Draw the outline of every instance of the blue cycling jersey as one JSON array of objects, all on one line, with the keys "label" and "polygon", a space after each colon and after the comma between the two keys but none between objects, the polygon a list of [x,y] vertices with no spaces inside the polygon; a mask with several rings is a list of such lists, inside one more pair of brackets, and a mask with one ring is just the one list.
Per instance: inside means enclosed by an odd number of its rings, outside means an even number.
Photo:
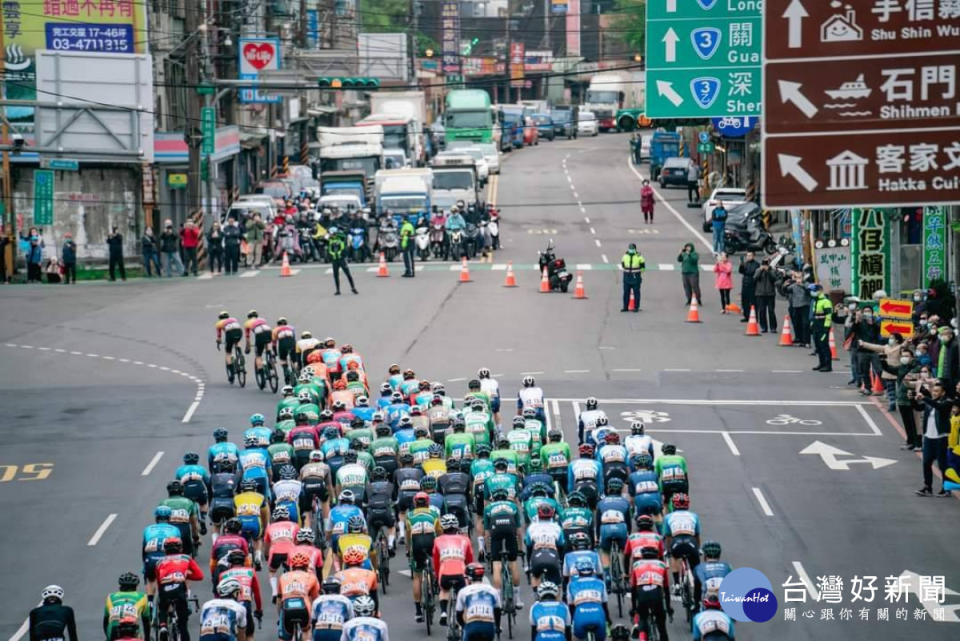
[{"label": "blue cycling jersey", "polygon": [[553,601],[539,601],[533,605],[530,611],[530,625],[537,631],[533,641],[564,641],[566,628],[572,624],[569,609],[563,602]]},{"label": "blue cycling jersey", "polygon": [[169,523],[157,523],[146,526],[143,531],[142,542],[142,551],[144,557],[151,554],[163,554],[163,543],[166,538],[176,538],[180,537],[180,529]]},{"label": "blue cycling jersey", "polygon": [[244,431],[243,438],[245,444],[249,438],[253,438],[257,440],[258,445],[265,448],[269,445],[272,432],[269,428],[263,427],[251,427]]},{"label": "blue cycling jersey", "polygon": [[536,483],[542,483],[551,488],[551,495],[554,481],[552,476],[544,472],[534,472],[524,477],[523,482],[523,488],[521,491],[520,497],[521,501],[526,501],[530,496],[530,488]]},{"label": "blue cycling jersey", "polygon": [[720,582],[725,576],[731,572],[731,566],[725,562],[719,561],[703,561],[694,568],[695,579],[706,589],[718,589]]},{"label": "blue cycling jersey", "polygon": [[237,445],[231,442],[224,442],[211,445],[208,449],[208,468],[212,469],[215,463],[234,463],[238,462],[239,452]]},{"label": "blue cycling jersey", "polygon": [[606,618],[604,606],[608,598],[606,587],[603,580],[595,576],[588,577],[575,577],[568,584],[566,595],[568,604],[573,608],[572,619],[573,635],[579,639],[584,639],[589,631],[593,631],[598,641],[605,639]]},{"label": "blue cycling jersey", "polygon": [[239,456],[239,462],[242,473],[242,480],[252,479],[267,478],[272,477],[272,468],[270,458],[268,453],[265,449],[259,448],[250,448],[242,451]]},{"label": "blue cycling jersey", "polygon": [[375,412],[379,411],[379,408],[371,407],[354,407],[351,411],[356,417],[360,418],[366,422],[372,421],[372,417]]},{"label": "blue cycling jersey", "polygon": [[711,609],[696,614],[692,621],[693,641],[718,641],[724,639],[734,641],[734,621],[721,610]]},{"label": "blue cycling jersey", "polygon": [[332,538],[334,549],[340,535],[347,533],[347,524],[350,518],[354,516],[359,516],[365,520],[363,512],[358,506],[351,504],[341,504],[332,508],[329,515]]},{"label": "blue cycling jersey", "polygon": [[568,469],[568,485],[567,489],[568,493],[573,492],[578,482],[590,481],[597,482],[601,477],[601,466],[597,461],[587,458],[581,458],[573,460]]},{"label": "blue cycling jersey", "polygon": [[578,564],[585,561],[592,564],[596,575],[600,575],[602,571],[601,561],[598,553],[594,550],[575,550],[569,552],[564,555],[563,568],[562,572],[564,577],[573,577],[578,575],[576,568]]},{"label": "blue cycling jersey", "polygon": [[398,443],[398,454],[401,455],[408,452],[410,443],[414,442],[416,439],[413,428],[405,428],[395,431],[394,436]]},{"label": "blue cycling jersey", "polygon": [[393,429],[396,430],[402,417],[410,414],[410,405],[403,403],[392,403],[385,408],[386,415],[386,419]]},{"label": "blue cycling jersey", "polygon": [[387,407],[392,403],[391,399],[391,395],[389,394],[383,395],[377,399],[376,404],[378,409],[382,410]]},{"label": "blue cycling jersey", "polygon": [[687,510],[679,510],[667,514],[663,522],[663,532],[665,537],[696,536],[700,536],[700,524],[698,515]]}]

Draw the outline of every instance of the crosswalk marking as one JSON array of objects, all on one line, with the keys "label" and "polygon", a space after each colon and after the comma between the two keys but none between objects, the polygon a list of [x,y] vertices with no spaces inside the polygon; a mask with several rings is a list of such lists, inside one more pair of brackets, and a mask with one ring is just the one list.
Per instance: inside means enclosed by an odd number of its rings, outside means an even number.
[{"label": "crosswalk marking", "polygon": [[240,274],[239,277],[244,278],[249,278],[258,276],[261,272],[258,270],[249,270]]}]

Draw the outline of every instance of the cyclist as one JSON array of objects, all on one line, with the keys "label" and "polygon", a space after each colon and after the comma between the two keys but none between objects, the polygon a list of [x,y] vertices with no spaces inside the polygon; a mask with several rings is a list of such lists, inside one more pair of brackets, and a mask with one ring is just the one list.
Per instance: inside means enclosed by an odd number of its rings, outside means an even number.
[{"label": "cyclist", "polygon": [[257,437],[251,436],[244,439],[245,449],[239,453],[239,465],[241,472],[241,477],[243,481],[251,480],[255,483],[259,492],[265,496],[269,496],[269,480],[272,476],[272,469],[268,452],[265,448],[268,444],[262,445]]},{"label": "cyclist", "polygon": [[608,480],[606,486],[606,493],[596,506],[596,531],[599,542],[603,564],[606,570],[605,577],[609,580],[610,557],[613,541],[618,541],[620,552],[624,550],[629,532],[631,521],[631,502],[622,495],[623,481],[616,476]]},{"label": "cyclist", "polygon": [[[408,418],[412,427],[421,426],[427,427],[431,431],[432,427],[430,419],[425,413],[426,409],[417,404],[411,407],[410,415],[406,418]],[[442,438],[437,441],[442,443]],[[426,406],[429,407],[429,401]]]},{"label": "cyclist", "polygon": [[447,473],[446,461],[442,458],[443,450],[442,446],[436,443],[431,443],[428,449],[428,458],[420,462],[421,468],[426,476],[430,476],[438,479],[442,476]]},{"label": "cyclist", "polygon": [[[310,517],[305,519],[305,524],[312,525],[315,518],[320,518],[324,519],[329,516],[330,504],[330,497],[333,493],[331,482],[330,468],[324,461],[324,455],[321,449],[314,449],[308,456],[308,461],[300,470],[300,479],[302,484],[303,510],[304,514]],[[314,504],[318,502],[321,507],[322,517],[314,514]]]},{"label": "cyclist", "polygon": [[628,478],[630,494],[633,499],[634,509],[637,514],[648,514],[656,518],[660,518],[663,506],[657,474],[653,469],[653,458],[646,451],[632,455],[630,460],[633,471]]},{"label": "cyclist", "polygon": [[518,391],[517,410],[518,415],[525,409],[533,409],[536,413],[536,418],[542,422],[545,422],[544,403],[544,397],[543,390],[537,386],[534,377],[527,375],[522,380],[522,388]]},{"label": "cyclist", "polygon": [[385,383],[390,386],[392,390],[398,389],[403,380],[403,377],[401,373],[401,369],[399,365],[394,363],[389,366],[388,371],[388,376]]},{"label": "cyclist", "polygon": [[281,639],[291,640],[295,624],[299,623],[301,627],[301,640],[294,641],[306,641],[311,637],[310,622],[310,609],[313,602],[319,595],[319,584],[315,575],[309,571],[310,565],[310,560],[308,556],[302,553],[292,554],[288,561],[290,570],[282,574],[278,583],[278,596],[277,600],[279,625],[279,635]]},{"label": "cyclist", "polygon": [[444,405],[444,397],[435,393],[434,394],[426,411],[424,417],[429,425],[430,431],[434,439],[445,442],[452,425],[451,410]]},{"label": "cyclist", "polygon": [[429,436],[429,430],[423,426],[419,426],[413,429],[415,440],[409,443],[407,450],[413,456],[415,465],[420,465],[429,458],[431,446],[437,445]]},{"label": "cyclist", "polygon": [[657,551],[656,558],[663,559],[665,550],[662,536],[656,530],[656,525],[653,517],[648,514],[639,514],[635,517],[636,531],[630,534],[623,552],[629,567],[641,557],[642,549],[649,547]]},{"label": "cyclist", "polygon": [[576,565],[576,575],[572,576],[568,584],[566,592],[566,600],[571,612],[572,632],[577,639],[582,641],[587,638],[588,632],[593,631],[596,641],[604,641],[606,637],[606,626],[611,624],[611,619],[607,605],[608,597],[605,582],[594,574],[594,569],[591,563],[585,561]]},{"label": "cyclist", "polygon": [[[369,448],[375,437],[375,433],[373,427],[367,427],[365,420],[353,414],[349,429],[344,435],[352,441],[359,441],[363,444],[364,448]],[[351,409],[351,414],[354,412]]]},{"label": "cyclist", "polygon": [[245,342],[244,349],[245,353],[249,354],[251,350],[251,333],[254,337],[255,357],[255,367],[258,372],[262,367],[262,356],[265,349],[270,345],[272,338],[272,329],[264,319],[260,318],[256,310],[250,310],[247,315],[247,320],[244,325]]},{"label": "cyclist", "polygon": [[464,576],[467,565],[473,563],[473,551],[471,543],[468,537],[460,533],[459,521],[454,514],[444,514],[439,521],[443,533],[434,540],[432,556],[437,583],[439,586],[440,626],[447,625],[447,608],[451,590],[455,592],[463,588],[465,583]]},{"label": "cyclist", "polygon": [[539,507],[545,504],[550,505],[553,509],[555,514],[559,512],[559,505],[553,497],[553,488],[548,483],[542,482],[538,482],[526,488],[521,495],[521,499],[525,499],[522,510],[527,524],[529,524],[537,518]]},{"label": "cyclist", "polygon": [[243,328],[238,320],[230,315],[228,311],[221,311],[218,315],[218,320],[215,325],[216,333],[216,345],[219,352],[222,342],[225,342],[225,362],[228,374],[229,383],[233,384],[235,372],[234,373],[233,355],[234,347],[237,346],[243,337]]},{"label": "cyclist", "polygon": [[405,369],[402,375],[402,380],[398,387],[398,391],[403,398],[408,398],[419,390],[419,382],[414,371],[411,369]]},{"label": "cyclist", "polygon": [[397,438],[393,436],[390,426],[382,422],[378,422],[374,428],[376,438],[370,444],[369,449],[376,466],[383,468],[388,477],[392,477],[398,468],[399,444]]},{"label": "cyclist", "polygon": [[477,445],[476,439],[474,434],[469,434],[465,432],[466,425],[465,421],[460,420],[453,423],[453,432],[445,435],[443,440],[444,444],[444,456],[448,459],[473,459]]},{"label": "cyclist", "polygon": [[[346,531],[337,538],[337,542],[334,549],[341,560],[345,558],[350,550],[359,550],[364,555],[363,567],[367,569],[376,569],[376,565],[371,563],[372,538],[368,533],[367,523],[362,515],[353,515],[348,519]],[[341,563],[335,563],[336,567],[341,567]]]},{"label": "cyclist", "polygon": [[[524,474],[528,473],[532,447],[533,442],[533,438],[530,432],[523,428],[523,424],[518,425],[515,423],[513,428],[506,435],[509,449],[516,453],[518,460],[518,467]],[[522,417],[516,417],[521,419],[522,423]]]},{"label": "cyclist", "polygon": [[296,353],[296,332],[294,327],[288,323],[286,317],[281,316],[277,320],[271,336],[274,351],[277,353],[279,362],[282,367],[284,375],[284,381],[289,382],[293,379],[293,365]]},{"label": "cyclist", "polygon": [[735,640],[734,629],[734,622],[722,609],[718,595],[710,593],[703,599],[703,610],[694,616],[692,621],[693,641],[731,641]]},{"label": "cyclist", "polygon": [[363,465],[357,462],[358,458],[358,453],[354,448],[344,453],[344,464],[337,470],[335,487],[338,493],[348,490],[352,492],[356,500],[357,504],[363,504],[365,497],[366,488],[369,478],[367,468]]},{"label": "cyclist", "polygon": [[419,382],[418,391],[412,394],[410,399],[411,411],[415,407],[424,407],[428,406],[433,396],[430,381],[424,379]]},{"label": "cyclist", "polygon": [[138,591],[139,579],[136,574],[127,572],[119,576],[118,583],[118,591],[107,595],[103,616],[103,628],[107,641],[115,641],[121,637],[118,627],[121,622],[131,617],[137,628],[132,636],[150,641],[151,605],[144,593]]},{"label": "cyclist", "polygon": [[470,502],[468,495],[471,485],[471,479],[469,473],[462,471],[469,468],[469,461],[462,459],[449,459],[445,465],[447,472],[438,478],[438,487],[444,498],[444,513],[454,513],[458,518],[461,528],[467,528],[470,521]]},{"label": "cyclist", "polygon": [[[292,445],[286,442],[287,436],[296,426],[286,433],[283,429],[278,428],[273,431],[270,438],[270,444],[267,448],[267,452],[270,459],[272,471],[273,471],[272,482],[279,480],[279,470],[281,466],[296,464],[295,457],[295,451]],[[296,466],[301,468],[302,464]]]},{"label": "cyclist", "polygon": [[239,600],[245,608],[247,617],[246,633],[248,641],[252,641],[255,632],[253,619],[262,620],[262,605],[260,587],[256,572],[246,565],[246,556],[241,550],[231,550],[218,565],[219,570],[218,585],[228,578],[237,581],[241,586],[241,592]]},{"label": "cyclist", "polygon": [[300,405],[299,399],[294,396],[291,396],[292,406],[282,408],[278,411],[277,420],[275,427],[284,433],[284,439],[286,438],[286,434],[295,427],[294,414],[295,411]]},{"label": "cyclist", "polygon": [[249,546],[246,539],[242,535],[242,522],[237,518],[230,518],[224,524],[224,534],[220,536],[212,546],[210,563],[211,575],[215,572],[219,562],[228,556],[231,552],[240,552],[244,565],[249,554]]},{"label": "cyclist", "polygon": [[652,461],[655,456],[652,438],[645,434],[645,428],[643,423],[637,419],[631,422],[630,428],[631,434],[624,439],[624,444],[630,458],[632,472],[636,469],[632,464],[636,455],[643,454],[648,454]]},{"label": "cyclist", "polygon": [[[497,432],[493,417],[488,408],[490,403],[483,394],[477,390],[465,398],[465,408],[463,416],[467,433],[473,433],[477,443],[489,443]],[[479,389],[479,382],[475,386]]]},{"label": "cyclist", "polygon": [[406,529],[410,537],[410,544],[407,548],[407,554],[410,561],[413,583],[413,595],[417,623],[423,622],[423,614],[421,606],[422,573],[426,568],[426,562],[432,553],[435,540],[441,533],[439,512],[429,504],[429,496],[423,492],[418,492],[412,499],[412,508],[406,518]]},{"label": "cyclist", "polygon": [[296,535],[296,544],[291,551],[290,554],[302,553],[307,555],[310,560],[309,570],[315,574],[318,578],[321,578],[324,564],[324,558],[322,552],[316,545],[316,537],[312,529],[302,528]]},{"label": "cyclist", "polygon": [[478,563],[471,563],[466,568],[466,575],[470,582],[458,592],[455,607],[457,621],[462,628],[462,641],[493,641],[499,632],[502,608],[499,591],[487,584],[483,583],[485,569],[483,565]]},{"label": "cyclist", "polygon": [[661,448],[661,455],[655,461],[654,470],[657,475],[664,504],[670,506],[671,498],[674,493],[687,493],[689,488],[689,475],[685,458],[676,454],[676,446],[664,443]]},{"label": "cyclist", "polygon": [[568,543],[572,544],[574,535],[583,534],[586,538],[588,548],[592,546],[594,539],[594,513],[587,505],[586,499],[581,492],[573,492],[567,498],[567,507],[563,509],[560,515],[560,524]]},{"label": "cyclist", "polygon": [[485,498],[489,499],[497,488],[504,488],[508,490],[510,500],[517,500],[519,480],[515,474],[509,472],[509,463],[507,459],[502,457],[493,458],[494,473],[486,478],[484,482],[484,490]]},{"label": "cyclist", "polygon": [[478,377],[482,392],[487,395],[490,400],[490,407],[496,425],[500,426],[500,409],[501,401],[499,385],[498,381],[492,377],[491,372],[488,368],[483,367],[478,370]]},{"label": "cyclist", "polygon": [[363,520],[363,513],[360,507],[355,504],[355,497],[352,491],[345,490],[339,493],[337,505],[330,510],[329,521],[330,519],[330,534],[331,538],[330,542],[333,549],[338,550],[338,545],[339,537],[347,532],[347,525],[351,518],[359,516]]},{"label": "cyclist", "polygon": [[537,509],[537,516],[526,529],[524,541],[529,561],[529,570],[531,577],[531,586],[535,589],[543,578],[556,583],[561,583],[561,553],[565,546],[565,540],[563,532],[559,525],[554,519],[556,512],[554,506],[548,503],[541,503]]},{"label": "cyclist", "polygon": [[222,427],[217,427],[213,433],[215,443],[208,448],[208,470],[212,473],[216,473],[218,467],[226,463],[229,463],[235,466],[238,460],[239,450],[236,444],[228,441],[228,431]]},{"label": "cyclist", "polygon": [[314,601],[311,609],[312,613],[313,641],[341,641],[343,626],[354,614],[353,601],[340,594],[341,586],[339,580],[331,576],[326,579],[321,586],[322,592]]},{"label": "cyclist", "polygon": [[694,513],[689,511],[690,500],[688,495],[684,493],[676,493],[671,498],[673,511],[665,517],[663,525],[663,532],[665,539],[665,546],[669,550],[671,558],[670,564],[676,593],[680,593],[681,583],[679,578],[680,560],[686,557],[690,570],[695,572],[699,563],[700,529],[699,517]]},{"label": "cyclist", "polygon": [[302,483],[298,478],[298,473],[294,465],[282,465],[278,472],[279,480],[273,484],[272,490],[273,502],[273,507],[285,507],[288,511],[291,520],[296,523],[301,524],[301,506],[303,502]]},{"label": "cyclist", "polygon": [[567,489],[568,495],[573,492],[578,491],[586,498],[587,504],[591,509],[595,508],[598,497],[598,483],[601,477],[601,466],[594,458],[594,446],[585,443],[579,446],[579,458],[572,461],[568,469],[567,478]]},{"label": "cyclist", "polygon": [[353,601],[353,611],[355,616],[344,623],[341,641],[389,641],[388,625],[379,618],[378,606],[376,597],[365,596],[361,595]]},{"label": "cyclist", "polygon": [[293,450],[293,462],[299,470],[308,460],[310,452],[320,447],[320,440],[315,426],[310,424],[310,419],[306,412],[298,408],[294,413],[295,426],[286,434],[286,440]]},{"label": "cyclist", "polygon": [[598,449],[605,444],[606,435],[612,431],[616,431],[615,429],[609,426],[608,420],[605,416],[601,416],[596,419],[595,429],[590,434],[587,440],[587,442],[593,445]]},{"label": "cyclist", "polygon": [[632,611],[638,615],[640,621],[656,624],[660,639],[668,641],[668,634],[666,626],[666,615],[673,616],[673,611],[670,599],[670,587],[666,564],[658,558],[656,549],[651,547],[642,547],[641,558],[633,563],[630,573]]},{"label": "cyclist", "polygon": [[381,410],[385,413],[385,420],[390,424],[392,428],[396,428],[401,417],[410,413],[410,405],[404,401],[404,396],[399,392],[395,392],[391,394],[390,404]]},{"label": "cyclist", "polygon": [[391,557],[395,555],[396,519],[393,508],[396,495],[395,485],[390,479],[390,475],[384,467],[378,465],[373,470],[371,482],[367,485],[367,523],[374,536],[379,536],[383,529],[387,529],[387,542]]},{"label": "cyclist", "polygon": [[414,497],[420,490],[420,482],[423,477],[422,470],[413,466],[413,455],[408,452],[399,454],[400,467],[396,471],[393,476],[397,490],[396,503],[396,511],[398,516],[400,540],[406,541],[405,524],[407,511],[412,507]]},{"label": "cyclist", "polygon": [[455,406],[454,400],[446,395],[445,386],[439,382],[434,382],[432,386],[432,390],[435,396],[441,396],[443,406],[449,411],[453,410]]},{"label": "cyclist", "polygon": [[241,603],[243,591],[243,587],[240,582],[234,579],[229,578],[219,581],[216,591],[218,597],[205,602],[200,610],[200,641],[247,641],[247,633],[251,626],[247,610]]},{"label": "cyclist", "polygon": [[[414,441],[418,440],[415,434],[418,429],[429,435],[430,427],[426,424],[414,424],[411,417],[401,417],[396,430],[392,433],[398,444],[398,454],[402,455],[406,453],[410,453],[410,447]],[[382,421],[382,413],[378,413],[380,421]]]},{"label": "cyclist", "polygon": [[335,575],[341,584],[341,594],[351,599],[355,606],[361,597],[366,596],[371,597],[376,605],[376,609],[379,610],[378,587],[379,587],[378,576],[374,570],[362,567],[367,559],[361,550],[355,548],[348,551],[343,558],[344,568]]},{"label": "cyclist", "polygon": [[547,430],[545,421],[539,418],[536,409],[528,407],[523,410],[521,415],[524,420],[524,429],[531,431],[532,441],[531,451],[534,456],[539,456],[539,452],[542,445],[547,442]]},{"label": "cyclist", "polygon": [[625,482],[629,475],[627,464],[628,453],[625,447],[620,444],[620,436],[615,430],[611,430],[605,434],[605,444],[602,444],[596,452],[596,458],[600,462],[604,484],[611,478],[618,478]]},{"label": "cyclist", "polygon": [[368,393],[368,389],[361,378],[355,362],[351,362],[348,370],[345,375],[346,385],[346,389],[354,395],[355,404],[359,398],[366,398]]},{"label": "cyclist", "polygon": [[158,584],[158,605],[159,641],[166,641],[168,637],[167,623],[170,607],[174,607],[176,612],[179,637],[182,641],[190,641],[188,624],[190,613],[188,605],[188,594],[187,581],[198,581],[203,579],[203,572],[192,557],[183,552],[183,544],[179,538],[171,538],[164,541],[164,557],[156,563],[156,573]]},{"label": "cyclist", "polygon": [[582,532],[577,532],[571,535],[570,544],[571,550],[564,555],[562,572],[563,576],[564,586],[568,585],[571,578],[578,575],[577,568],[580,563],[588,563],[593,569],[593,576],[600,576],[602,572],[602,566],[599,554],[593,549],[590,537]]},{"label": "cyclist", "polygon": [[581,412],[578,417],[578,440],[580,444],[587,443],[594,443],[590,433],[596,428],[597,419],[601,417],[606,418],[605,411],[598,409],[598,400],[594,397],[588,397],[585,401],[585,410]]},{"label": "cyclist", "polygon": [[498,590],[502,588],[502,556],[506,554],[514,589],[514,593],[518,609],[523,607],[519,598],[520,584],[520,574],[517,561],[518,553],[518,542],[521,523],[520,514],[515,502],[510,500],[508,491],[504,488],[498,488],[491,494],[490,501],[485,507],[483,513],[483,531],[489,534],[492,559],[492,583]]},{"label": "cyclist", "polygon": [[472,479],[472,486],[471,493],[473,500],[474,527],[477,533],[478,553],[481,558],[484,553],[483,520],[485,497],[485,481],[496,472],[490,457],[490,447],[486,445],[478,445],[476,449],[476,458],[471,461],[469,473]]},{"label": "cyclist", "polygon": [[183,456],[183,465],[176,470],[175,477],[181,484],[184,496],[197,504],[199,511],[199,533],[204,536],[207,532],[206,523],[208,498],[211,493],[209,472],[199,464],[199,453],[189,452]]},{"label": "cyclist", "polygon": [[164,556],[163,543],[166,539],[180,536],[180,530],[169,522],[173,512],[167,505],[160,505],[154,510],[155,523],[147,526],[143,529],[142,544],[142,550],[143,572],[148,600],[152,602],[156,591],[156,576],[155,571],[156,563]]},{"label": "cyclist", "polygon": [[[345,454],[350,448],[350,444],[349,440],[341,436],[340,426],[328,424],[323,430],[323,442],[320,448],[324,455],[325,461],[329,465],[331,476],[331,482],[343,464]],[[325,413],[330,413],[329,410],[324,410]]]},{"label": "cyclist", "polygon": [[507,460],[507,471],[518,478],[520,470],[518,466],[519,458],[518,453],[511,449],[509,441],[504,437],[499,437],[496,442],[496,448],[492,451],[490,456],[495,462],[499,459]]},{"label": "cyclist", "polygon": [[532,607],[530,611],[531,641],[570,641],[571,614],[566,604],[559,600],[560,588],[557,584],[544,580],[537,589],[538,600]]},{"label": "cyclist", "polygon": [[390,383],[385,382],[380,385],[380,396],[377,400],[376,403],[377,408],[381,410],[390,405],[392,401],[392,394],[396,391]]},{"label": "cyclist", "polygon": [[140,631],[141,623],[133,616],[126,616],[119,621],[116,627],[116,633],[115,637],[116,641],[140,641]]},{"label": "cyclist", "polygon": [[299,364],[301,368],[305,367],[308,363],[307,359],[312,352],[321,348],[321,344],[319,340],[313,337],[312,333],[308,330],[304,330],[300,335],[300,340],[297,341],[295,346],[296,354],[299,360]]},{"label": "cyclist", "polygon": [[355,406],[352,410],[352,413],[366,422],[370,422],[374,428],[377,426],[378,422],[374,421],[374,415],[378,410],[378,408],[370,406],[369,402],[369,398],[367,394],[363,394],[356,397],[355,402]]},{"label": "cyclist", "polygon": [[287,562],[288,555],[294,546],[295,537],[299,531],[299,527],[296,522],[292,521],[290,512],[286,506],[277,506],[273,512],[271,522],[267,527],[264,539],[264,553],[267,558],[270,578],[271,595],[275,603],[277,592],[277,572],[283,564]]},{"label": "cyclist", "polygon": [[196,503],[183,495],[183,485],[177,480],[167,483],[168,498],[161,502],[161,505],[167,505],[171,510],[170,523],[178,528],[183,545],[186,554],[193,555],[199,541],[198,510]]},{"label": "cyclist", "polygon": [[[281,400],[277,403],[275,415],[278,421],[282,420],[281,413],[284,409],[288,409],[292,410],[299,406],[299,400],[294,393],[294,387],[291,385],[286,385],[281,388]],[[287,418],[292,419],[292,414]]]},{"label": "cyclist", "polygon": [[424,492],[428,495],[431,506],[435,508],[439,513],[443,514],[444,499],[443,495],[438,492],[438,483],[436,478],[431,476],[425,476],[421,479],[420,486],[420,490]]},{"label": "cyclist", "polygon": [[489,395],[482,391],[482,386],[480,380],[476,379],[472,379],[468,381],[468,391],[464,396],[464,407],[471,407],[474,400],[479,401],[482,405],[485,411],[490,409],[491,404],[491,400]]},{"label": "cyclist", "polygon": [[48,585],[41,592],[42,603],[29,612],[29,641],[65,641],[68,633],[70,641],[78,641],[74,612],[71,607],[63,605],[64,589],[57,585]]},{"label": "cyclist", "polygon": [[251,426],[243,432],[243,439],[245,443],[251,438],[255,446],[266,450],[269,444],[272,433],[270,429],[265,427],[263,423],[261,414],[255,414],[251,416]]},{"label": "cyclist", "polygon": [[570,447],[563,439],[563,434],[561,430],[554,428],[548,432],[548,442],[541,447],[539,454],[542,467],[553,479],[561,490],[567,489],[567,470],[572,459]]},{"label": "cyclist", "polygon": [[260,493],[256,482],[252,480],[245,480],[240,483],[240,492],[234,497],[235,512],[242,526],[241,533],[246,540],[253,543],[254,553],[254,563],[259,571],[262,560],[262,539],[265,527],[269,524],[269,518],[268,503],[264,495]]},{"label": "cyclist", "polygon": [[694,568],[694,603],[700,603],[704,590],[708,593],[718,593],[719,587],[723,578],[732,571],[730,565],[720,560],[722,549],[719,542],[710,540],[703,543],[702,549],[704,560]]},{"label": "cyclist", "polygon": [[341,373],[339,361],[342,355],[341,350],[336,347],[336,342],[332,337],[328,337],[323,340],[321,352],[322,359],[327,368],[331,378],[338,379]]},{"label": "cyclist", "polygon": [[[541,470],[539,464],[539,459],[531,459],[531,471],[523,477],[522,488],[520,495],[520,500],[526,502],[532,494],[534,489],[540,486],[545,486],[547,494],[552,498],[556,497],[553,486],[553,477]],[[559,505],[555,506],[559,509]]]}]

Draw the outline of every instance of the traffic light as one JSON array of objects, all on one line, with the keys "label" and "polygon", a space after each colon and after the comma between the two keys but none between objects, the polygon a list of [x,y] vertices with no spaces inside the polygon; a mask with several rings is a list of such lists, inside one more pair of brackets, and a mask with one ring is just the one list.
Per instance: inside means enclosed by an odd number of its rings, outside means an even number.
[{"label": "traffic light", "polygon": [[473,47],[478,44],[480,38],[474,37],[470,42],[470,43],[465,46],[462,53],[464,55],[469,55],[472,51]]},{"label": "traffic light", "polygon": [[317,86],[321,89],[365,90],[377,90],[380,86],[380,80],[372,77],[319,77]]}]

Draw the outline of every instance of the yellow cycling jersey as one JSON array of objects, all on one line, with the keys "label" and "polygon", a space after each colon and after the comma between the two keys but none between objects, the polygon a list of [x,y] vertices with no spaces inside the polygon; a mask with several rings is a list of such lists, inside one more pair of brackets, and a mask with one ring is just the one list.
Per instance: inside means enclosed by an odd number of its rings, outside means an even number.
[{"label": "yellow cycling jersey", "polygon": [[261,510],[264,504],[264,496],[256,492],[242,492],[234,497],[236,511],[237,517],[255,517],[260,519],[261,514]]},{"label": "yellow cycling jersey", "polygon": [[342,558],[348,550],[355,549],[360,549],[363,553],[365,558],[369,558],[372,545],[372,539],[369,535],[361,533],[347,533],[339,536],[337,543],[339,556]]},{"label": "yellow cycling jersey", "polygon": [[447,473],[446,462],[441,459],[427,459],[422,462],[421,467],[425,475],[434,477],[438,479],[442,476]]}]

